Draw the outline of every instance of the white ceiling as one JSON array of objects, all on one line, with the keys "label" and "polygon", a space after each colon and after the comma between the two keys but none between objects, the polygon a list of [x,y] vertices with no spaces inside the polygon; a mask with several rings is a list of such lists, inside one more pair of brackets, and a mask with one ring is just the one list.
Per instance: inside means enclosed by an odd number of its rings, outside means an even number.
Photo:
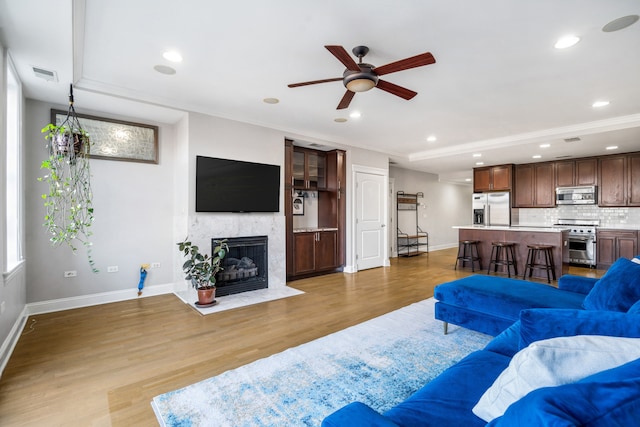
[{"label": "white ceiling", "polygon": [[[300,135],[314,141],[365,148],[387,153],[391,161],[402,167],[440,174],[443,180],[459,180],[469,176],[477,160],[471,154],[480,152],[485,165],[553,160],[559,157],[609,154],[607,145],[619,145],[617,152],[640,151],[640,22],[616,32],[602,32],[602,27],[615,18],[640,13],[639,0],[446,0],[307,1],[295,0],[251,0],[228,2],[204,0],[0,0],[0,42],[9,49],[28,97],[62,104],[66,102],[69,83],[74,81],[75,105],[79,113],[84,108],[146,120],[175,123],[186,109],[284,130],[289,135]],[[428,51],[436,57],[436,64],[386,75],[385,80],[419,92],[409,102],[378,89],[356,95],[348,110],[335,110],[345,90],[340,81],[290,89],[286,84],[341,76],[345,67],[322,46],[341,45],[348,51],[360,44],[371,48],[364,61],[378,66]],[[565,34],[577,34],[582,40],[572,48],[558,51],[552,45]],[[59,82],[53,83],[35,77],[31,66],[57,71]],[[179,50],[185,60],[174,65],[161,57],[165,49]],[[174,67],[177,74],[169,76],[154,71],[155,64]],[[590,105],[596,100],[609,100],[611,105],[597,110]],[[281,100],[274,106],[261,101],[269,96]],[[357,110],[363,117],[351,120],[348,114]],[[569,137],[581,137],[581,142],[563,142]],[[426,142],[428,135],[437,135],[437,142]],[[334,118],[348,118],[346,123],[335,123]],[[551,148],[539,148],[540,143],[551,143]]]}]

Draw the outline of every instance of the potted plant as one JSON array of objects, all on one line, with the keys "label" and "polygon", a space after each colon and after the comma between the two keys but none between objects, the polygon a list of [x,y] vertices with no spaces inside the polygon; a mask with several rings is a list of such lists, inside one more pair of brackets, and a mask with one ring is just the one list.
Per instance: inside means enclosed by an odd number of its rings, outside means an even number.
[{"label": "potted plant", "polygon": [[206,305],[211,304],[215,301],[216,279],[216,274],[223,269],[222,262],[229,249],[226,240],[215,241],[215,245],[212,255],[204,254],[200,253],[199,248],[186,238],[184,241],[177,244],[180,252],[187,258],[182,267],[186,280],[190,280],[192,285],[198,292],[198,305]]},{"label": "potted plant", "polygon": [[41,168],[48,172],[37,180],[48,183],[48,191],[41,196],[46,210],[44,225],[49,233],[53,246],[57,246],[63,243],[67,244],[75,254],[77,241],[86,247],[88,259],[93,272],[97,272],[91,254],[91,243],[88,238],[92,235],[90,230],[94,217],[90,179],[91,174],[89,165],[90,142],[88,133],[80,127],[79,122],[73,116],[74,111],[70,109],[69,117],[60,125],[50,123],[42,129],[42,133],[46,133],[45,139],[49,140],[49,156],[41,164]]}]

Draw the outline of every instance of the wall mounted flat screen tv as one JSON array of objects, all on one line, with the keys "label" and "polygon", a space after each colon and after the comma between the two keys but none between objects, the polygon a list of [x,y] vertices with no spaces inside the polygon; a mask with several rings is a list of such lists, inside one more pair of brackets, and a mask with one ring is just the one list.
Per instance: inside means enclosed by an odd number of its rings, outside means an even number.
[{"label": "wall mounted flat screen tv", "polygon": [[279,212],[280,198],[280,166],[200,156],[196,158],[196,212]]}]

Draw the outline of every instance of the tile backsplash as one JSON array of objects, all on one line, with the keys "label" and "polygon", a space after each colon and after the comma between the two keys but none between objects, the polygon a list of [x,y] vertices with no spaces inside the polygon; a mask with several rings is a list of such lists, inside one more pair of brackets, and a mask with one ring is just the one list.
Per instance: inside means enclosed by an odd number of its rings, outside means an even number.
[{"label": "tile backsplash", "polygon": [[567,205],[569,206],[559,206],[555,208],[516,208],[512,209],[512,225],[548,226],[556,224],[558,219],[573,219],[600,220],[600,228],[640,229],[640,208],[634,207],[626,207],[614,208],[591,206]]}]

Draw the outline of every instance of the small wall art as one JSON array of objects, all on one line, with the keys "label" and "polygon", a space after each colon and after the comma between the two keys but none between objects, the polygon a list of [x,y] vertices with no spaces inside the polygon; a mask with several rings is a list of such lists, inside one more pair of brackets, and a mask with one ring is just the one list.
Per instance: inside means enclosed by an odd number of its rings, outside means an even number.
[{"label": "small wall art", "polygon": [[293,215],[304,215],[304,198],[301,196],[294,196],[292,205],[293,207]]},{"label": "small wall art", "polygon": [[[80,114],[77,114],[80,124],[89,134],[91,145],[90,158],[97,159],[127,161],[158,164],[158,127],[149,125]],[[67,115],[66,111],[51,109],[51,123],[58,125],[62,123]]]}]

